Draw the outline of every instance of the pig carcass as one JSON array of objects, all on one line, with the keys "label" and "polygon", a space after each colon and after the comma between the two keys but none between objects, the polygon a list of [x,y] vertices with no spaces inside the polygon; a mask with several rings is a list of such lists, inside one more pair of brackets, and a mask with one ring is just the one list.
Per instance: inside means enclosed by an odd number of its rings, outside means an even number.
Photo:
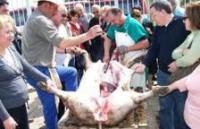
[{"label": "pig carcass", "polygon": [[134,74],[133,70],[127,68],[123,66],[119,63],[115,61],[110,61],[107,71],[105,73],[105,64],[100,61],[96,63],[91,63],[85,73],[82,79],[79,87],[77,91],[75,92],[62,91],[54,87],[45,87],[43,84],[43,89],[46,88],[46,90],[58,96],[62,99],[72,115],[78,119],[79,123],[86,125],[96,125],[100,122],[106,126],[113,126],[118,125],[121,121],[125,119],[128,114],[133,111],[134,108],[141,102],[152,96],[157,93],[163,90],[159,88],[154,91],[150,91],[143,93],[138,93],[131,90],[127,90],[130,82],[131,74]]}]

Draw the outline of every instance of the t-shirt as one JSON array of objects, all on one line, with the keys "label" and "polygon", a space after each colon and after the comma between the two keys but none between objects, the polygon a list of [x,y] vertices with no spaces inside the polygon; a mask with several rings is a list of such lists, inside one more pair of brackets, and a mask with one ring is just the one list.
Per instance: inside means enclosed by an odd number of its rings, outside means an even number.
[{"label": "t-shirt", "polygon": [[141,38],[146,37],[147,37],[147,34],[144,28],[136,19],[132,18],[129,16],[127,16],[123,25],[119,26],[115,25],[111,25],[108,30],[107,34],[108,38],[112,39],[110,40],[115,40],[115,31],[119,32],[123,32],[128,34],[136,44]]},{"label": "t-shirt", "polygon": [[199,102],[200,94],[200,90],[199,85],[200,81],[199,76],[200,78],[200,66],[198,66],[191,74],[180,80],[175,82],[174,84],[176,85],[181,92],[188,91],[187,99],[186,99],[184,111],[184,118],[188,126],[192,129],[199,129],[200,117],[200,100]]},{"label": "t-shirt", "polygon": [[33,12],[33,13],[28,20],[24,28],[22,40],[22,51],[23,55],[27,61],[31,64],[35,66],[46,66],[44,67],[51,66],[55,66],[55,57],[56,51],[55,46],[59,46],[59,44],[64,38],[63,36],[59,34],[57,28],[56,28],[51,20],[40,12],[37,8],[35,12]]}]

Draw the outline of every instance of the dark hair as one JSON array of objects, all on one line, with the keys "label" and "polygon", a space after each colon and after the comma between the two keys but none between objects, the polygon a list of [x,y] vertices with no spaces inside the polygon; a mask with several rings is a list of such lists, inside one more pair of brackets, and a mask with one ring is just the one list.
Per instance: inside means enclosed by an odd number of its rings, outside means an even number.
[{"label": "dark hair", "polygon": [[164,10],[166,13],[171,14],[172,13],[172,9],[171,5],[168,1],[160,0],[162,1],[157,1],[152,4],[151,4],[150,8],[154,8],[158,11],[160,11]]},{"label": "dark hair", "polygon": [[79,17],[79,13],[74,9],[73,9],[69,11],[68,15],[68,19],[71,20],[71,18],[76,16],[77,14]]},{"label": "dark hair", "polygon": [[191,27],[194,29],[200,29],[200,2],[193,2],[189,4],[186,6],[186,15],[190,21],[191,23]]},{"label": "dark hair", "polygon": [[133,8],[131,14],[132,17],[134,18],[138,18],[142,17],[142,13],[140,9],[136,8]]},{"label": "dark hair", "polygon": [[133,5],[132,10],[136,9],[142,11],[142,7],[140,6],[134,6]]},{"label": "dark hair", "polygon": [[7,4],[8,5],[9,4],[7,0],[0,0],[0,6],[6,5]]},{"label": "dark hair", "polygon": [[122,10],[119,8],[114,7],[110,9],[109,9],[108,13],[110,13],[115,16],[119,14],[120,13],[122,13]]}]

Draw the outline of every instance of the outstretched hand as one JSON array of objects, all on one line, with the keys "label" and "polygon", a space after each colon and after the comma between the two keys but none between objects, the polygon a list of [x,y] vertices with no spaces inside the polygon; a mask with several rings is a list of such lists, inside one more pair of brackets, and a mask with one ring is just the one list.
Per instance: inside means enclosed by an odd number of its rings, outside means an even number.
[{"label": "outstretched hand", "polygon": [[103,35],[103,31],[101,27],[99,26],[101,25],[96,25],[92,27],[91,27],[87,33],[89,35],[90,39],[92,39],[98,36]]},{"label": "outstretched hand", "polygon": [[41,89],[50,93],[52,93],[53,89],[57,88],[54,82],[50,79],[49,78],[46,82],[40,81],[39,84],[40,89]]},{"label": "outstretched hand", "polygon": [[164,96],[168,94],[169,92],[170,94],[170,90],[169,86],[160,86],[156,85],[158,86],[152,86],[152,91],[153,91],[155,95]]}]

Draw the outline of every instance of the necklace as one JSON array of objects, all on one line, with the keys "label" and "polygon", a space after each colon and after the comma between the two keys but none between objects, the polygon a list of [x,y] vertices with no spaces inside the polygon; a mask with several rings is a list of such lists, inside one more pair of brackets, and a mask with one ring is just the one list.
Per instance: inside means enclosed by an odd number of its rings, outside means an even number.
[{"label": "necklace", "polygon": [[3,62],[9,66],[13,69],[18,73],[21,73],[20,70],[19,62],[16,60],[16,56],[14,56],[14,54],[10,51],[12,50],[6,49],[6,51],[4,55],[0,55],[1,58]]}]

